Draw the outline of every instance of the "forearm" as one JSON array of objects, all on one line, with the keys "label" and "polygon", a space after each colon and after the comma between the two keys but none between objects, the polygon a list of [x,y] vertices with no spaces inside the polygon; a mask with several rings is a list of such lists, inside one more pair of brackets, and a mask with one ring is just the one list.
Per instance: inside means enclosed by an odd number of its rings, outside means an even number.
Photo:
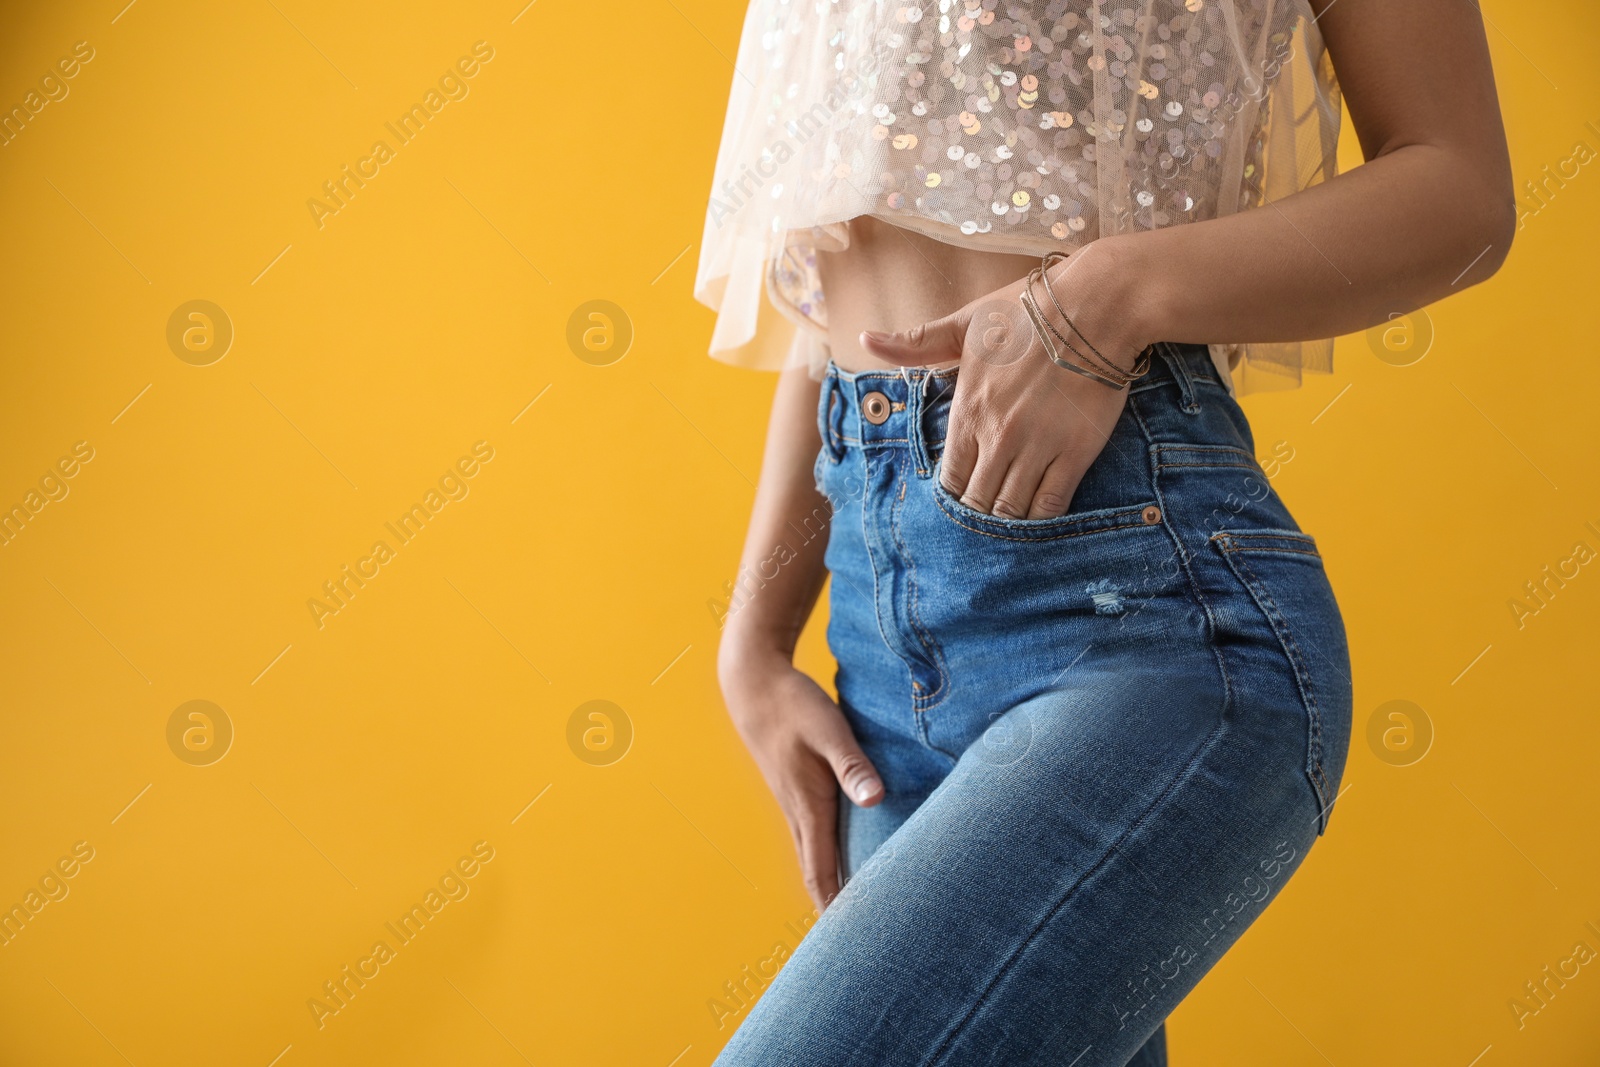
[{"label": "forearm", "polygon": [[1508,182],[1473,182],[1473,170],[1438,147],[1418,144],[1397,149],[1331,181],[1258,208],[1202,223],[1102,239],[1063,267],[1106,279],[1123,293],[1117,303],[1138,340],[1212,343],[1293,341],[1329,337],[1361,330],[1422,306],[1490,276],[1505,257],[1516,221]]},{"label": "forearm", "polygon": [[824,553],[832,508],[814,484],[813,466],[821,445],[815,416],[820,384],[810,379],[803,367],[783,371],[775,394],[761,472],[747,536],[724,625],[718,665],[725,676],[754,657],[780,656],[791,659],[799,634],[815,604],[825,577]]},{"label": "forearm", "polygon": [[[1310,0],[1340,78],[1344,100],[1368,162],[1319,185],[1262,206],[1213,220],[1103,239],[1078,256],[1084,286],[1094,287],[1097,258],[1113,309],[1130,317],[1130,342],[1281,342],[1333,337],[1376,325],[1488,278],[1505,258],[1515,231],[1516,212],[1510,164],[1484,29],[1475,7],[1446,0],[1416,0],[1399,6],[1375,0]],[[1115,335],[1123,327],[1103,316],[1102,327]]]}]

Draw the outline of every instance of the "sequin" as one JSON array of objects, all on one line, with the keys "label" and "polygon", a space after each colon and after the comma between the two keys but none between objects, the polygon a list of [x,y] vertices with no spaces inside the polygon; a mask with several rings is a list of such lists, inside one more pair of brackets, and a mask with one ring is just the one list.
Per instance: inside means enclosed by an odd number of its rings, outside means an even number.
[{"label": "sequin", "polygon": [[[769,292],[785,315],[760,320],[823,328],[827,319],[814,253],[847,245],[846,220],[866,213],[976,249],[1034,254],[1115,234],[1212,218],[1260,205],[1270,184],[1274,198],[1337,173],[1338,92],[1308,0],[889,0],[881,5],[829,0],[750,0],[696,279],[696,295],[720,310],[712,349],[771,353],[772,343],[753,344],[760,302]],[[728,279],[769,271],[768,286]],[[1294,363],[1300,355],[1280,347],[1281,359]]]}]

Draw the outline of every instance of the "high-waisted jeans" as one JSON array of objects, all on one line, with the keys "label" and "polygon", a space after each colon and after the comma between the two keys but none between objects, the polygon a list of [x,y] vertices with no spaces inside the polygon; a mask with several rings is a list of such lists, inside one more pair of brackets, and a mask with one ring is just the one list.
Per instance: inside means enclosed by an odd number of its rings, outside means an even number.
[{"label": "high-waisted jeans", "polygon": [[716,1061],[724,1067],[956,1067],[1156,1067],[1166,1062],[1163,1020],[1281,890],[1327,824],[1347,755],[1351,707],[1348,652],[1341,619],[1314,540],[1300,531],[1257,463],[1248,423],[1200,346],[1164,346],[1150,375],[1136,383],[1112,436],[1061,518],[1025,521],[978,513],[940,485],[940,457],[957,371],[828,372],[820,394],[817,481],[835,508],[826,555],[832,585],[829,631],[841,708],[887,787],[880,805],[861,810],[841,795],[841,850],[848,879]]}]

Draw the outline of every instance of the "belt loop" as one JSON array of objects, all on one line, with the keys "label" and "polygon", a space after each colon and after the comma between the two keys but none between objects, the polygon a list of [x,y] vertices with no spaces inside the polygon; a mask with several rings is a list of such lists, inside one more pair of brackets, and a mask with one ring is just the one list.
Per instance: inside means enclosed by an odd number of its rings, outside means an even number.
[{"label": "belt loop", "polygon": [[1180,390],[1181,400],[1180,409],[1191,415],[1199,413],[1201,409],[1197,399],[1194,382],[1186,363],[1184,356],[1169,343],[1164,341],[1157,343],[1159,352],[1167,363]]},{"label": "belt loop", "polygon": [[842,387],[831,365],[822,380],[818,406],[818,427],[822,445],[832,462],[839,463],[843,457],[843,444],[835,424],[842,416],[840,391]]},{"label": "belt loop", "polygon": [[907,431],[909,448],[916,474],[919,479],[928,479],[931,475],[933,461],[927,445],[923,421],[926,410],[926,391],[933,377],[919,369],[914,377],[910,367],[902,367],[902,375],[907,385]]}]

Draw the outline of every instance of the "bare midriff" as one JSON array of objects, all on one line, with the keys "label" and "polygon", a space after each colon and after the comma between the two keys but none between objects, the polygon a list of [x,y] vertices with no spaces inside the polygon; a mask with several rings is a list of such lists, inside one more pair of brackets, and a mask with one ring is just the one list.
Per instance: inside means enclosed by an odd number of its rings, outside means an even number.
[{"label": "bare midriff", "polygon": [[829,345],[833,362],[847,371],[896,367],[864,350],[857,340],[861,330],[893,331],[906,329],[944,316],[985,295],[1021,279],[1039,262],[1038,257],[965,249],[864,215],[849,221],[849,247],[841,252],[817,252],[817,267],[827,307]]}]

